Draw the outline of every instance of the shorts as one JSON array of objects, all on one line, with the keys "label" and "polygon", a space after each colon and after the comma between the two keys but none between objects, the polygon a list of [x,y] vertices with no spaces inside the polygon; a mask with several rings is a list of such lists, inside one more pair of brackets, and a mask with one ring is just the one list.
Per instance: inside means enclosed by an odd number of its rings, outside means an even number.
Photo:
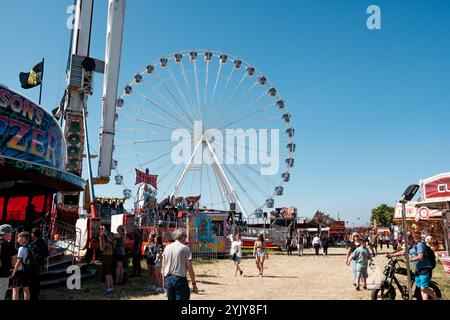
[{"label": "shorts", "polygon": [[30,285],[30,276],[28,272],[19,270],[20,271],[17,271],[15,275],[12,279],[13,281],[12,283],[14,288],[20,288],[29,287]]},{"label": "shorts", "polygon": [[9,277],[2,277],[4,278],[0,278],[0,301],[3,300],[5,300],[5,297],[8,289],[9,283]]},{"label": "shorts", "polygon": [[360,277],[364,278],[368,278],[367,266],[363,266],[360,264],[356,264],[356,279],[358,279]]},{"label": "shorts", "polygon": [[431,275],[429,271],[425,269],[426,270],[422,270],[422,272],[416,273],[415,278],[416,286],[420,288],[428,288],[430,284],[431,280]]},{"label": "shorts", "polygon": [[265,257],[265,252],[263,251],[257,251],[256,253],[256,257]]},{"label": "shorts", "polygon": [[234,264],[237,265],[241,263],[241,257],[236,256],[233,261]]},{"label": "shorts", "polygon": [[113,256],[107,255],[103,255],[102,258],[102,266],[103,274],[106,275],[112,275],[113,271]]}]

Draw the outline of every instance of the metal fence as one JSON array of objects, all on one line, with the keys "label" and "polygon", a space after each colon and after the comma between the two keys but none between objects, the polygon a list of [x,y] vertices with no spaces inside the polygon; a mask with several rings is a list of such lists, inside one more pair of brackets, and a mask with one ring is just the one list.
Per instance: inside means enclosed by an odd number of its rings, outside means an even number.
[{"label": "metal fence", "polygon": [[213,260],[217,259],[218,255],[218,254],[217,250],[212,249],[205,244],[201,243],[192,243],[190,246],[191,251],[192,255],[192,260]]},{"label": "metal fence", "polygon": [[81,256],[81,252],[80,247],[76,244],[80,243],[81,231],[80,229],[68,224],[64,223],[60,221],[56,221],[52,224],[45,224],[43,228],[43,236],[51,246],[66,250],[66,254],[73,256],[74,261],[78,261]]}]

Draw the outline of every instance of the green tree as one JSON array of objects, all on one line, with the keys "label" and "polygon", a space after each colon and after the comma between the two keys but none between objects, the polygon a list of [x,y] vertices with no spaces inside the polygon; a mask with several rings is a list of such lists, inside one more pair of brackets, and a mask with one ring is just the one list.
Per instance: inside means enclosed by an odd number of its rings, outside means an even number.
[{"label": "green tree", "polygon": [[382,204],[377,207],[372,209],[371,219],[372,223],[375,220],[378,226],[388,227],[392,224],[394,215],[395,209],[394,207],[391,207],[386,204]]}]

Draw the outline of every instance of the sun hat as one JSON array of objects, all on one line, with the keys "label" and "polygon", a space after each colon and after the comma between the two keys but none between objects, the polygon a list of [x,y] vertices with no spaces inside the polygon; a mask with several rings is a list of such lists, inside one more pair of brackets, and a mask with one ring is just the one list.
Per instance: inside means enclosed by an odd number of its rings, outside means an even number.
[{"label": "sun hat", "polygon": [[10,225],[8,224],[4,224],[0,226],[0,235],[3,235],[8,233],[12,233],[14,232],[14,228]]}]

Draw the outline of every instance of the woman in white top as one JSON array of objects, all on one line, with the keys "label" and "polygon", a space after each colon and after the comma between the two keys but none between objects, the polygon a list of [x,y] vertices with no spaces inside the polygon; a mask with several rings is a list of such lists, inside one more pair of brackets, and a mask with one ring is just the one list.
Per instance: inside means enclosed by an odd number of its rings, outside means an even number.
[{"label": "woman in white top", "polygon": [[230,255],[232,255],[232,257],[235,267],[235,275],[236,277],[238,271],[239,271],[241,276],[243,274],[243,270],[240,268],[240,264],[242,255],[241,246],[241,236],[242,235],[238,234],[234,236],[234,240],[231,244]]},{"label": "woman in white top", "polygon": [[322,245],[321,244],[321,240],[319,236],[319,234],[316,234],[312,241],[312,244],[315,250],[316,257],[320,256],[319,255],[319,251]]}]

